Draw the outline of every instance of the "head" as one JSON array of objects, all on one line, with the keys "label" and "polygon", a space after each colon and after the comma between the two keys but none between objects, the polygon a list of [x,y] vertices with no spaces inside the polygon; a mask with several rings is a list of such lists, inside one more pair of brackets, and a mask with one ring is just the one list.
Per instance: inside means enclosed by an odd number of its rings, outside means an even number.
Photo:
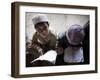
[{"label": "head", "polygon": [[49,25],[47,16],[43,14],[39,14],[35,16],[34,17],[32,20],[34,24],[34,26],[37,32],[40,36],[44,38],[48,36],[49,32]]},{"label": "head", "polygon": [[67,37],[70,44],[74,45],[78,45],[83,41],[84,37],[84,33],[83,28],[79,25],[77,24],[75,24],[71,26],[70,27],[66,33],[66,37]]}]

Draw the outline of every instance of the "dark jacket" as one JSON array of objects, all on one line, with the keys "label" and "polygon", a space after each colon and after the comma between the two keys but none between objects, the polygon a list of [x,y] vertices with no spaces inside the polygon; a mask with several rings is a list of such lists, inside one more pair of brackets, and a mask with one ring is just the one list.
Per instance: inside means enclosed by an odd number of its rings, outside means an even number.
[{"label": "dark jacket", "polygon": [[90,48],[89,43],[89,39],[90,41],[89,36],[89,25],[90,27],[89,22],[87,22],[84,27],[85,36],[83,42],[83,46],[84,58],[84,64],[89,64],[90,63],[89,58],[90,60],[90,53],[89,46]]}]

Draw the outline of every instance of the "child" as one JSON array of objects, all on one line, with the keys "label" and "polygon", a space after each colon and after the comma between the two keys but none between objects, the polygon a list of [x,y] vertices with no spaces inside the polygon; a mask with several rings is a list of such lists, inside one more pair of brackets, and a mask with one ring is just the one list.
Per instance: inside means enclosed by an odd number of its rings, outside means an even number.
[{"label": "child", "polygon": [[84,38],[84,32],[81,26],[77,24],[72,25],[66,32],[65,32],[61,35],[59,36],[58,41],[58,53],[59,55],[57,57],[56,64],[60,65],[60,64],[64,65],[62,64],[77,64],[85,62],[84,61],[83,53],[82,42]]},{"label": "child", "polygon": [[56,44],[56,39],[57,41],[56,36],[53,32],[52,34],[52,31],[49,30],[49,22],[47,16],[44,14],[38,14],[34,16],[32,20],[36,31],[33,36],[31,46],[34,56],[34,59],[38,58],[39,56],[44,54],[45,53],[50,50],[55,50]]}]

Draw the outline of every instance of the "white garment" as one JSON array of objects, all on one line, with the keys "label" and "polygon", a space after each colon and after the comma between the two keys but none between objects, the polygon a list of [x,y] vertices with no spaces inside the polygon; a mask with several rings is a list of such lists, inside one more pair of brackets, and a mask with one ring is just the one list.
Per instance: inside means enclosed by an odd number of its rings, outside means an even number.
[{"label": "white garment", "polygon": [[78,47],[69,47],[65,49],[64,54],[64,62],[70,63],[74,63],[83,62],[84,61],[83,54],[83,48],[82,47],[76,48]]}]

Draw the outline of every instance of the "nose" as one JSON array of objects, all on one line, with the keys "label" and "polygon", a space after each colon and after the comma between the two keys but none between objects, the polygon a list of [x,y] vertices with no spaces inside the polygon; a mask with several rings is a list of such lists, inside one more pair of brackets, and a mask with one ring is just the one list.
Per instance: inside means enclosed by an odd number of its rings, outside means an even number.
[{"label": "nose", "polygon": [[44,33],[46,33],[46,30],[41,31]]}]

